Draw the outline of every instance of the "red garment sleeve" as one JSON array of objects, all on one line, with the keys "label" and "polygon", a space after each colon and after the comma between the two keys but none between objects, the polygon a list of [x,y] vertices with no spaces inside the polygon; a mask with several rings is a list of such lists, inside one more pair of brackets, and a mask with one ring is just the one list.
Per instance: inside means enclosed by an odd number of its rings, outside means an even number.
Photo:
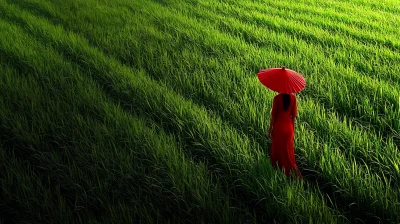
[{"label": "red garment sleeve", "polygon": [[278,104],[277,97],[274,97],[273,102],[272,108],[271,111],[271,115],[272,117],[276,117],[277,109],[278,107],[277,102]]},{"label": "red garment sleeve", "polygon": [[294,99],[294,103],[292,111],[292,118],[295,118],[297,115],[297,101],[295,96],[293,95],[295,97],[291,98]]}]

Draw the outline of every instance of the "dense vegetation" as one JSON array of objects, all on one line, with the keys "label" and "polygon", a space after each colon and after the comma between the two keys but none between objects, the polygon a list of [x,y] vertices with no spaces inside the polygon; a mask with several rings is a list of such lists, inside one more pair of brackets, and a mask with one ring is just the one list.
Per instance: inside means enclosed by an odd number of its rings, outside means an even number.
[{"label": "dense vegetation", "polygon": [[[183,2],[170,0],[0,0],[0,221],[4,223],[127,223],[131,222],[234,223],[274,222],[281,223],[398,223],[400,211],[400,53],[400,7],[397,1],[351,0],[347,1],[297,0],[274,1],[270,0],[187,0]],[[295,139],[296,159],[305,180],[293,180],[271,167],[268,157],[270,142],[267,136],[273,93],[260,84],[256,75],[259,70],[283,65],[303,74],[307,82],[307,88],[297,95],[298,109]]]}]

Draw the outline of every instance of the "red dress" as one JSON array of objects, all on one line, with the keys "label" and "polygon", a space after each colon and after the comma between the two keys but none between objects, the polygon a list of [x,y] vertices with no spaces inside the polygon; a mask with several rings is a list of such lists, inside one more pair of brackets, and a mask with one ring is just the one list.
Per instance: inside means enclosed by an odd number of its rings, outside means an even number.
[{"label": "red dress", "polygon": [[297,113],[297,107],[296,98],[293,94],[289,94],[290,96],[290,103],[289,107],[285,112],[283,104],[283,94],[279,94],[274,97],[272,111],[271,109],[271,114],[275,119],[272,130],[272,141],[270,157],[271,163],[275,168],[277,164],[280,169],[285,169],[285,173],[288,177],[291,172],[298,176],[300,180],[302,176],[298,168],[295,160],[294,149],[294,129],[292,119],[292,117],[296,117]]}]

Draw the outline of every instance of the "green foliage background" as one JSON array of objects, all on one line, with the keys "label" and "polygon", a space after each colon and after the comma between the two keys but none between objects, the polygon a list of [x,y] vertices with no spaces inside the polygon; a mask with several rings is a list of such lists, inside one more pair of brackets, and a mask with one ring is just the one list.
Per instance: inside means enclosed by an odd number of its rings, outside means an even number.
[{"label": "green foliage background", "polygon": [[[27,223],[260,223],[398,223],[400,211],[400,152],[400,53],[400,9],[398,1],[351,0],[347,1],[287,0],[283,1],[263,0],[157,0],[0,0],[0,221],[4,223],[22,222]],[[289,179],[270,165],[268,156],[270,144],[267,132],[273,93],[260,84],[256,75],[259,70],[283,65],[304,74],[307,81],[307,88],[298,95],[298,118],[296,123],[295,146],[296,159],[304,177],[303,181]]]}]

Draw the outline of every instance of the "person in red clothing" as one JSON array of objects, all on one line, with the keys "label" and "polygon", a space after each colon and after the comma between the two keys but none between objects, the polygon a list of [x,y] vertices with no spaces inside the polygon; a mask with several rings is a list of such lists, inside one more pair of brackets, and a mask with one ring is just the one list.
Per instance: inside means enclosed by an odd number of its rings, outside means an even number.
[{"label": "person in red clothing", "polygon": [[284,169],[286,176],[294,175],[301,179],[303,178],[298,168],[295,160],[294,149],[294,140],[295,120],[297,113],[297,107],[296,96],[292,94],[279,93],[279,94],[275,96],[273,100],[273,104],[271,112],[271,116],[270,125],[268,132],[268,136],[272,138],[271,151],[270,155],[270,159],[272,166],[277,167],[277,165],[280,169]]}]

